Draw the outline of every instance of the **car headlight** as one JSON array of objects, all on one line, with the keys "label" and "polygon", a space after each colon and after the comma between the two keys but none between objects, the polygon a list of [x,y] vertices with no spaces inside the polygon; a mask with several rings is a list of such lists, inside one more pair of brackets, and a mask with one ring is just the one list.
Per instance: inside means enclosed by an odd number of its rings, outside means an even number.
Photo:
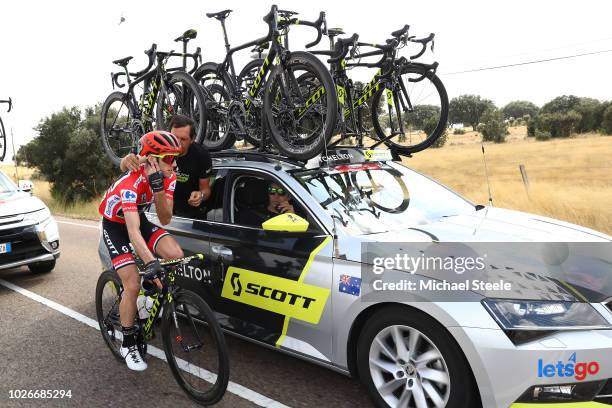
[{"label": "car headlight", "polygon": [[50,219],[51,215],[51,213],[49,209],[45,207],[45,208],[32,212],[24,214],[24,220],[28,220],[38,224],[46,223],[45,222]]},{"label": "car headlight", "polygon": [[588,303],[560,301],[534,300],[492,299],[483,299],[483,304],[503,330],[541,331],[608,329],[612,327],[601,314],[600,314]]}]

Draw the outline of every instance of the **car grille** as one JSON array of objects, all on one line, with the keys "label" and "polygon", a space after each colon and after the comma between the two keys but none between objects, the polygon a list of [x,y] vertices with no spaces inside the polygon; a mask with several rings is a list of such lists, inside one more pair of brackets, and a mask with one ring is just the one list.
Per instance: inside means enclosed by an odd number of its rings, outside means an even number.
[{"label": "car grille", "polygon": [[612,405],[612,378],[607,380],[606,384],[604,386],[598,394],[598,395],[595,399],[595,401],[600,403]]},{"label": "car grille", "polygon": [[42,246],[32,226],[27,226],[0,230],[0,243],[11,242],[11,252],[0,255],[0,265],[25,260],[36,256],[43,255],[48,253]]},{"label": "car grille", "polygon": [[3,228],[8,225],[20,222],[24,219],[23,215],[11,215],[9,216],[1,216],[0,219],[0,228]]}]

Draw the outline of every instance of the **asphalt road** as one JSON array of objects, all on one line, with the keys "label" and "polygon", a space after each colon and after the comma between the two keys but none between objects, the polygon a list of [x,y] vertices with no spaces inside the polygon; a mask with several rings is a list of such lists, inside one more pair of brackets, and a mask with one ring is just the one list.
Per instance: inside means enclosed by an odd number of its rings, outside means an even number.
[{"label": "asphalt road", "polygon": [[[55,269],[50,274],[34,275],[25,267],[0,271],[0,407],[27,406],[129,407],[145,404],[150,407],[185,407],[193,405],[174,381],[166,362],[149,356],[149,369],[143,373],[132,372],[114,358],[104,344],[99,331],[91,326],[95,316],[94,291],[100,268],[97,253],[98,237],[97,222],[58,218],[61,237],[61,256]],[[310,363],[228,336],[230,355],[232,389],[217,406],[224,407],[274,406],[308,407],[356,407],[371,406],[364,389],[357,381]],[[10,399],[10,390],[71,390],[71,399],[22,400]],[[70,316],[65,314],[71,310],[77,313]]]}]

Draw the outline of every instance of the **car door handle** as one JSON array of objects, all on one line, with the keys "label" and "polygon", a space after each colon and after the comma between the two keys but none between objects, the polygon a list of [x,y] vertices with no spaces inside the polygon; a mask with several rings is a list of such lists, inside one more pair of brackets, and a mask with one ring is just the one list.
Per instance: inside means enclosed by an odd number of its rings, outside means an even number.
[{"label": "car door handle", "polygon": [[233,257],[233,253],[231,249],[223,246],[213,246],[211,247],[213,254],[214,254],[219,256],[220,258],[228,260],[232,258]]}]

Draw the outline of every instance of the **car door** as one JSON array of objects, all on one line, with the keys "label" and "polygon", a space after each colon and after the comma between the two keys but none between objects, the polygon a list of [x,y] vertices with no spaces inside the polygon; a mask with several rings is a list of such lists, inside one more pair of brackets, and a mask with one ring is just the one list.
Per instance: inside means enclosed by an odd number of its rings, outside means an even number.
[{"label": "car door", "polygon": [[[225,316],[220,322],[228,329],[274,346],[292,349],[327,361],[331,350],[331,298],[330,294],[332,273],[331,239],[310,215],[306,208],[302,208],[302,213],[311,223],[306,232],[265,231],[260,225],[249,224],[250,217],[240,217],[237,211],[246,208],[253,210],[262,208],[267,202],[267,185],[273,178],[277,184],[284,185],[280,179],[255,171],[232,170],[228,176],[227,202],[224,221],[210,226],[210,242],[212,257],[212,270],[225,278],[214,309]],[[247,185],[251,186],[247,191],[242,190]]]}]

